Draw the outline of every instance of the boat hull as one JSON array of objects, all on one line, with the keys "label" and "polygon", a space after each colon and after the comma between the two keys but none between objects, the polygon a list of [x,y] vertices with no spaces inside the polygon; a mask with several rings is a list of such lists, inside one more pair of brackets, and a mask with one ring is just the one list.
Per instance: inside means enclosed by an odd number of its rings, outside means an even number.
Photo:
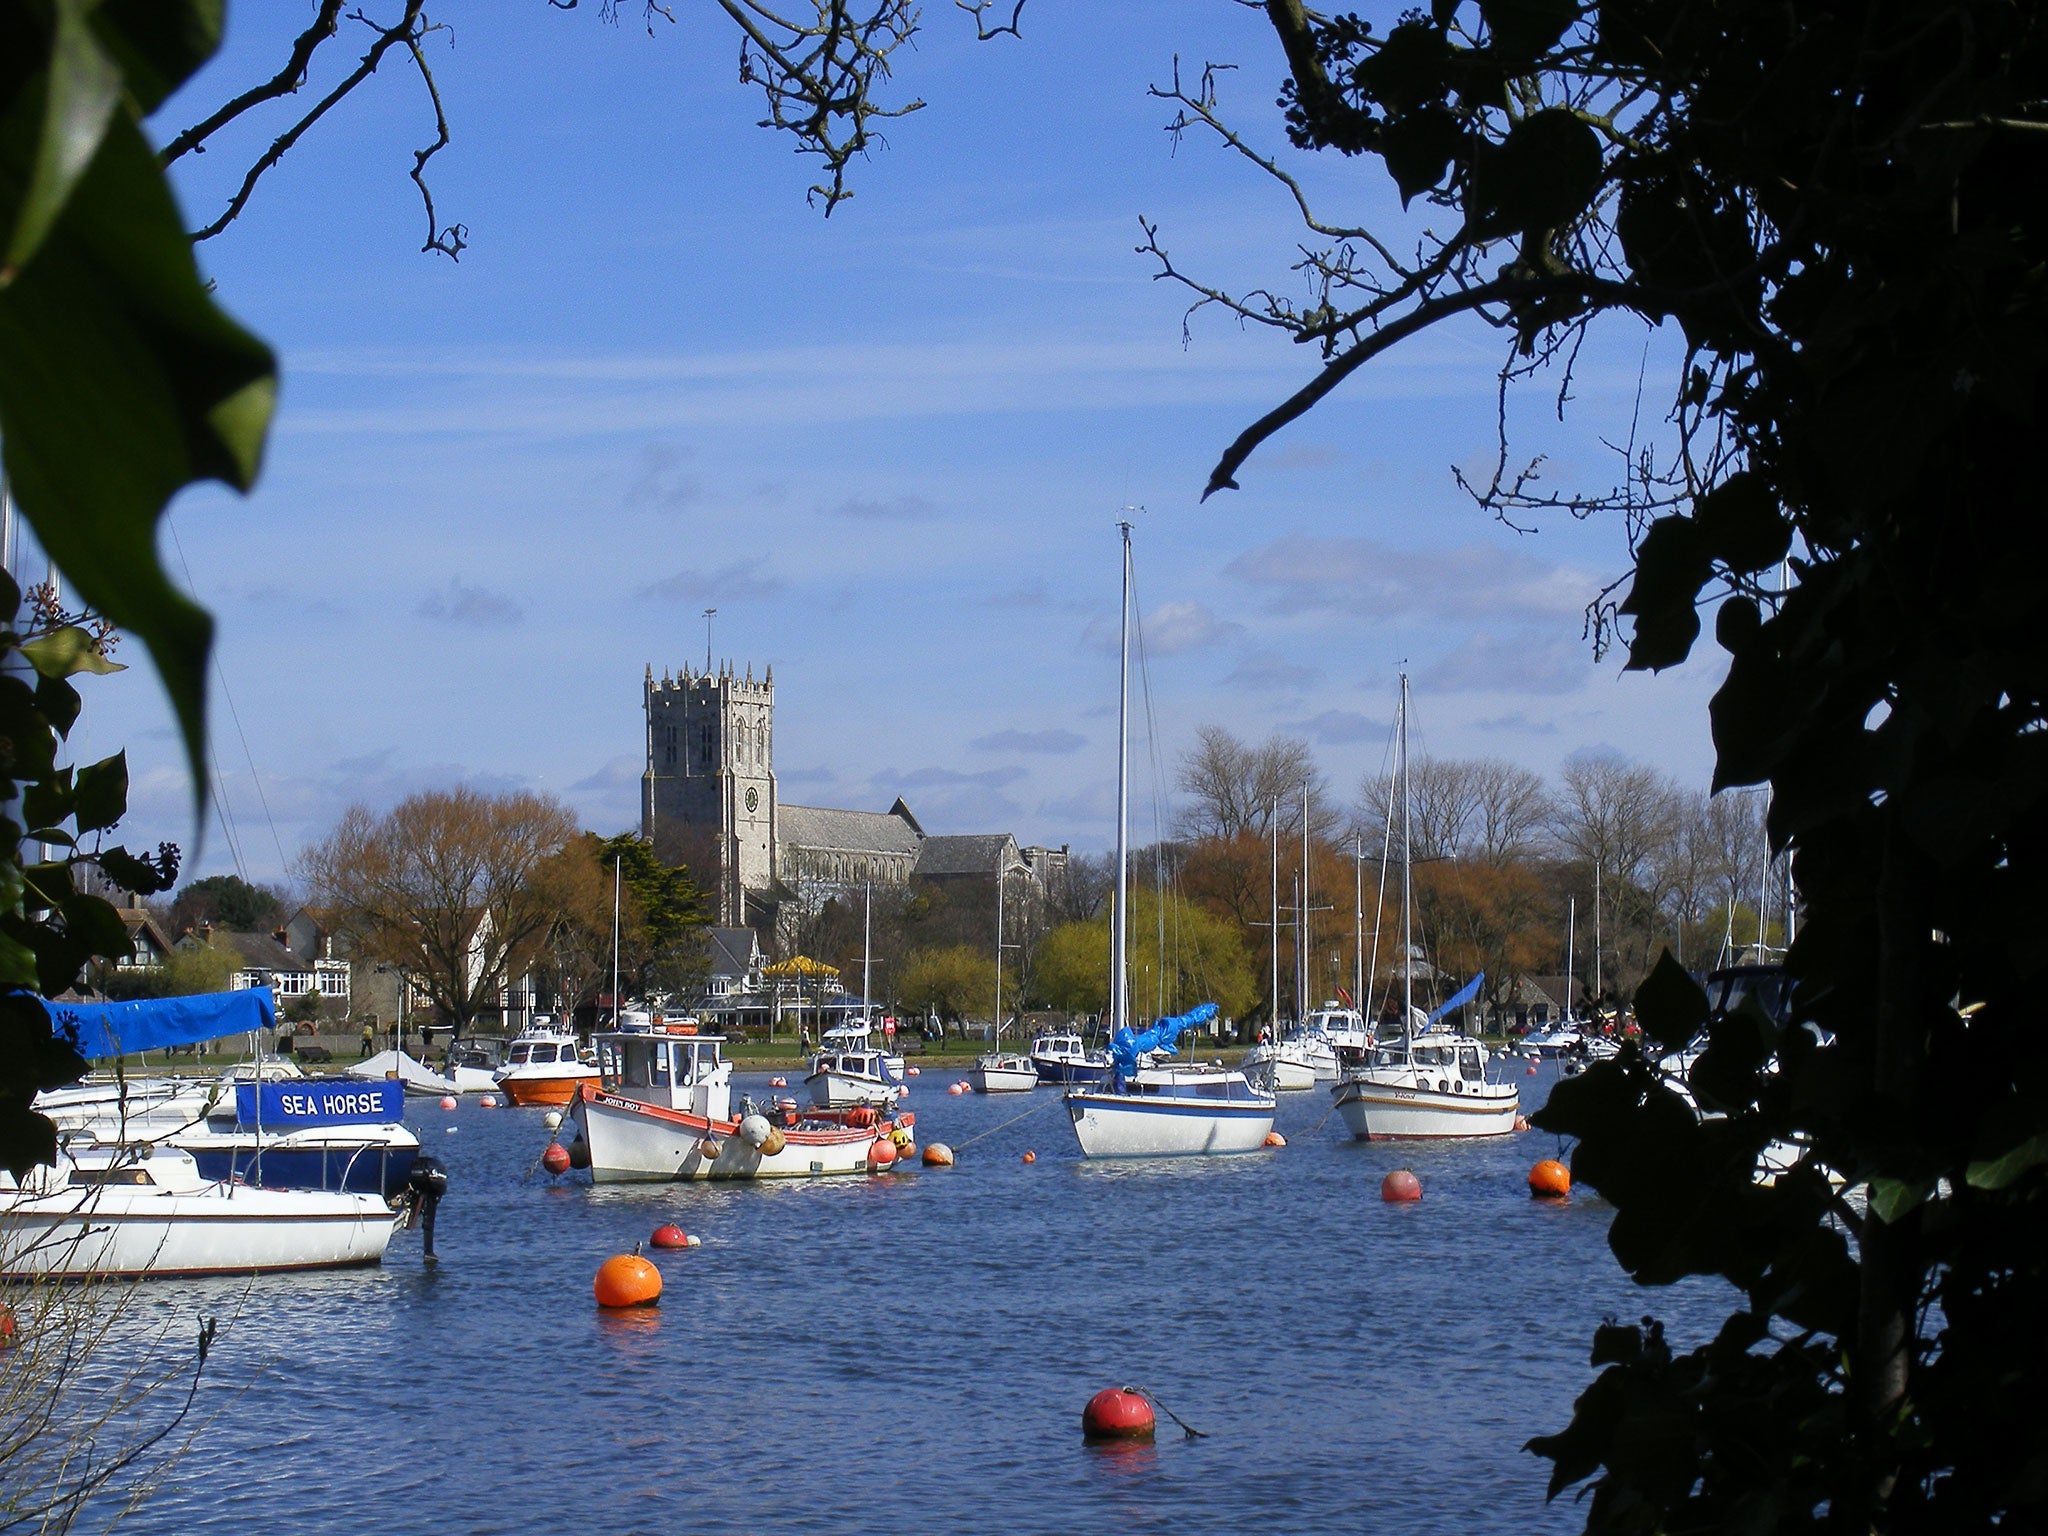
[{"label": "boat hull", "polygon": [[1028,1067],[983,1067],[978,1065],[967,1072],[966,1077],[973,1091],[984,1094],[1032,1091],[1039,1085],[1039,1076],[1035,1069]]},{"label": "boat hull", "polygon": [[510,1103],[519,1106],[563,1107],[571,1103],[584,1083],[594,1081],[597,1074],[591,1070],[580,1074],[568,1076],[541,1076],[507,1075],[497,1079],[497,1084]]},{"label": "boat hull", "polygon": [[[571,1112],[573,1125],[588,1147],[590,1173],[596,1183],[756,1180],[862,1174],[869,1170],[868,1151],[879,1133],[872,1127],[831,1130],[784,1130],[784,1149],[772,1154],[748,1145],[739,1135],[737,1122],[714,1121],[682,1111],[646,1104],[603,1089],[587,1088],[578,1097]],[[718,1148],[715,1158],[706,1156],[707,1143]]]},{"label": "boat hull", "polygon": [[231,1195],[101,1192],[90,1198],[75,1190],[40,1197],[16,1195],[0,1206],[0,1276],[78,1279],[226,1275],[374,1265],[382,1260],[397,1219],[379,1196],[237,1189]]},{"label": "boat hull", "polygon": [[1110,1069],[1107,1063],[1100,1064],[1074,1060],[1038,1057],[1032,1057],[1034,1070],[1041,1082],[1060,1085],[1090,1086],[1106,1082]]},{"label": "boat hull", "polygon": [[264,1189],[362,1193],[393,1200],[405,1190],[411,1166],[421,1149],[416,1139],[354,1143],[317,1141],[302,1145],[265,1143],[259,1154],[254,1137],[244,1136],[204,1143],[172,1137],[166,1143],[191,1153],[202,1177],[212,1180],[239,1180]]},{"label": "boat hull", "polygon": [[1271,1100],[1225,1101],[1175,1098],[1163,1095],[1131,1095],[1083,1090],[1068,1092],[1066,1103],[1083,1156],[1098,1158],[1207,1155],[1249,1152],[1262,1148],[1272,1128],[1275,1110]]},{"label": "boat hull", "polygon": [[[1256,1049],[1246,1057],[1243,1068],[1248,1078],[1264,1081],[1272,1091],[1285,1092],[1306,1091],[1314,1088],[1319,1079],[1315,1068],[1306,1061],[1288,1053],[1269,1053],[1262,1057]],[[1336,1076],[1333,1068],[1330,1077]]]},{"label": "boat hull", "polygon": [[882,1108],[892,1106],[900,1093],[898,1086],[877,1080],[860,1077],[836,1071],[815,1071],[804,1080],[813,1104],[820,1109],[836,1109],[867,1105]]},{"label": "boat hull", "polygon": [[1354,1138],[1362,1140],[1473,1139],[1513,1134],[1519,1107],[1519,1090],[1492,1088],[1466,1092],[1450,1092],[1393,1081],[1376,1081],[1363,1077],[1352,1077],[1340,1082],[1335,1091],[1337,1109]]}]

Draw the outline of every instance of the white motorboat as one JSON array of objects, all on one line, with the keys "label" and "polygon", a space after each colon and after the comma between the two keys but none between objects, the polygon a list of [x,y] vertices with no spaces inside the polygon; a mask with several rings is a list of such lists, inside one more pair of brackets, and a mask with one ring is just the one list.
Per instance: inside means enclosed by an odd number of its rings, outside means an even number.
[{"label": "white motorboat", "polygon": [[1319,1079],[1309,1043],[1298,1039],[1291,1034],[1279,1041],[1261,1041],[1246,1054],[1242,1069],[1248,1080],[1274,1092],[1306,1091],[1313,1088]]},{"label": "white motorboat", "polygon": [[820,1109],[835,1109],[863,1105],[875,1107],[892,1107],[902,1092],[900,1065],[892,1071],[888,1054],[872,1048],[833,1048],[819,1051],[813,1058],[812,1070],[805,1079],[813,1104]]},{"label": "white motorboat", "polygon": [[[1512,1134],[1519,1112],[1519,1088],[1488,1077],[1489,1052],[1479,1040],[1436,1027],[1439,1021],[1476,997],[1484,978],[1483,972],[1421,1022],[1413,1000],[1413,961],[1403,966],[1403,1006],[1398,1036],[1375,1044],[1366,1058],[1346,1071],[1334,1087],[1335,1107],[1357,1139],[1473,1138]],[[1411,827],[1408,770],[1409,691],[1406,674],[1401,675],[1397,727],[1398,808],[1401,817],[1403,954],[1414,957]]]},{"label": "white motorboat", "polygon": [[556,1026],[545,1016],[539,1016],[511,1042],[504,1065],[493,1076],[494,1083],[514,1105],[567,1106],[583,1083],[596,1083],[599,1069],[583,1060],[575,1030]]},{"label": "white motorboat", "polygon": [[453,1092],[460,1094],[492,1092],[497,1088],[496,1073],[504,1067],[507,1042],[501,1038],[485,1036],[471,1036],[451,1040],[447,1050],[446,1074],[453,1082]]},{"label": "white motorboat", "polygon": [[19,1184],[0,1172],[0,1274],[6,1277],[129,1278],[240,1274],[366,1265],[380,1262],[400,1217],[382,1197],[370,1194],[257,1188],[203,1178],[193,1157],[177,1149],[145,1146],[80,1149],[61,1153],[56,1167],[37,1167]]},{"label": "white motorboat", "polygon": [[1112,1066],[1107,1051],[1087,1049],[1080,1034],[1040,1034],[1030,1043],[1029,1058],[1041,1082],[1061,1084],[1096,1084],[1106,1079]]},{"label": "white motorboat", "polygon": [[1210,1065],[1159,1066],[1157,1057],[1174,1053],[1180,1032],[1216,1018],[1216,1004],[1203,1003],[1185,1013],[1160,1020],[1142,1032],[1131,1030],[1128,951],[1129,885],[1129,703],[1132,566],[1130,524],[1120,524],[1122,539],[1117,820],[1114,897],[1111,909],[1111,952],[1109,1002],[1111,1075],[1101,1087],[1072,1087],[1064,1099],[1083,1157],[1136,1157],[1245,1152],[1264,1146],[1273,1126],[1276,1098],[1247,1081],[1245,1074]]},{"label": "white motorboat", "polygon": [[1575,1052],[1584,1038],[1576,1023],[1567,1020],[1546,1028],[1532,1031],[1523,1037],[1521,1044],[1524,1053],[1537,1057],[1554,1058]]},{"label": "white motorboat", "polygon": [[1040,1080],[1038,1071],[1030,1057],[1021,1053],[996,1051],[982,1054],[965,1076],[974,1093],[1026,1092],[1036,1088]]},{"label": "white motorboat", "polygon": [[855,1109],[838,1122],[803,1121],[790,1100],[761,1111],[743,1101],[736,1112],[731,1095],[731,1064],[722,1058],[722,1036],[621,1033],[598,1034],[595,1041],[603,1083],[581,1087],[558,1138],[570,1153],[572,1164],[589,1168],[596,1183],[792,1178],[863,1173],[871,1167],[870,1150],[878,1138],[895,1130],[871,1109]]}]

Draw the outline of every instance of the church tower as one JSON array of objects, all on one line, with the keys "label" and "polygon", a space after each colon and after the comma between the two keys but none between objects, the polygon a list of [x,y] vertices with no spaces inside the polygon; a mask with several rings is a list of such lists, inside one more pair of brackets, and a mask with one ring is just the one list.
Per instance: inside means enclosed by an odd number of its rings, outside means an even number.
[{"label": "church tower", "polygon": [[772,750],[773,702],[772,668],[756,683],[750,667],[743,679],[728,662],[713,673],[690,670],[656,680],[648,667],[645,682],[647,765],[643,780],[641,833],[665,862],[688,864],[701,883],[716,879],[718,924],[731,928],[748,924],[747,893],[765,891],[773,882],[777,800]]}]

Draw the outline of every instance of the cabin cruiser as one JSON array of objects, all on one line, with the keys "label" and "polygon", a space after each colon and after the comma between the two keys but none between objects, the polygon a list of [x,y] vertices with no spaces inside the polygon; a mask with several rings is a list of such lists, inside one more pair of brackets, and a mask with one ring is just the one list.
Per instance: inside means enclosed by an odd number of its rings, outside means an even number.
[{"label": "cabin cruiser", "polygon": [[1440,1029],[1426,1032],[1404,1032],[1400,1038],[1375,1045],[1367,1062],[1347,1072],[1334,1090],[1337,1109],[1355,1138],[1363,1140],[1482,1137],[1511,1134],[1519,1111],[1519,1088],[1489,1079],[1487,1049],[1478,1039]]},{"label": "cabin cruiser", "polygon": [[504,1065],[492,1075],[496,1085],[514,1105],[567,1106],[581,1085],[598,1081],[598,1069],[582,1059],[574,1030],[556,1026],[543,1014],[510,1043]]},{"label": "cabin cruiser", "polygon": [[1322,1082],[1335,1082],[1339,1072],[1339,1048],[1364,1046],[1368,1036],[1361,1015],[1333,1000],[1314,1010],[1275,1040],[1262,1041],[1246,1054],[1244,1067],[1247,1077],[1276,1091],[1305,1091]]},{"label": "cabin cruiser", "polygon": [[1521,1049],[1526,1055],[1553,1058],[1575,1053],[1585,1039],[1576,1023],[1568,1019],[1548,1027],[1530,1032],[1521,1040]]},{"label": "cabin cruiser", "polygon": [[871,1042],[871,1027],[863,1020],[826,1031],[805,1081],[815,1108],[836,1109],[860,1105],[892,1107],[904,1090],[905,1066],[902,1056],[876,1048]]},{"label": "cabin cruiser", "polygon": [[800,1119],[792,1100],[761,1108],[743,1099],[735,1106],[731,1089],[731,1064],[723,1059],[721,1035],[621,1032],[595,1036],[600,1081],[580,1083],[559,1136],[574,1166],[586,1166],[597,1183],[808,1177],[866,1172],[877,1137],[893,1132],[871,1108],[856,1108],[835,1121]]},{"label": "cabin cruiser", "polygon": [[144,1144],[139,1146],[65,1147],[54,1166],[34,1167],[20,1183],[0,1171],[0,1277],[131,1278],[237,1274],[365,1265],[380,1263],[401,1216],[380,1196],[364,1193],[256,1188],[235,1180],[209,1180],[189,1153],[171,1146]]},{"label": "cabin cruiser", "polygon": [[980,1055],[966,1076],[972,1091],[984,1094],[1035,1090],[1040,1080],[1039,1073],[1031,1058],[1021,1053],[996,1051]]},{"label": "cabin cruiser", "polygon": [[1029,1058],[1039,1080],[1047,1083],[1093,1085],[1106,1079],[1111,1069],[1110,1057],[1106,1051],[1087,1049],[1080,1035],[1046,1033],[1033,1038],[1029,1051]]}]

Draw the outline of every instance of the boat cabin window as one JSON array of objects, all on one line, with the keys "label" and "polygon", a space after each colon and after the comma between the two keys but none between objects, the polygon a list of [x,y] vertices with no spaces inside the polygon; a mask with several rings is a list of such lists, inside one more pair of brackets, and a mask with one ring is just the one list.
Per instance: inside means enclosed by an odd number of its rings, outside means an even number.
[{"label": "boat cabin window", "polygon": [[1433,1066],[1445,1066],[1447,1053],[1442,1047],[1434,1046],[1413,1047],[1412,1058],[1418,1065]]},{"label": "boat cabin window", "polygon": [[519,1065],[527,1062],[530,1049],[528,1044],[514,1044],[511,1049],[508,1064],[513,1065]]},{"label": "boat cabin window", "polygon": [[1483,1074],[1480,1053],[1476,1047],[1462,1047],[1458,1053],[1458,1062],[1464,1076],[1471,1079],[1479,1079]]},{"label": "boat cabin window", "polygon": [[119,1186],[152,1186],[154,1182],[147,1169],[136,1166],[120,1166],[108,1168],[73,1168],[69,1173],[67,1181],[71,1186],[92,1187]]},{"label": "boat cabin window", "polygon": [[1399,1063],[1399,1053],[1391,1047],[1381,1046],[1374,1052],[1374,1064],[1379,1067],[1393,1067]]}]

